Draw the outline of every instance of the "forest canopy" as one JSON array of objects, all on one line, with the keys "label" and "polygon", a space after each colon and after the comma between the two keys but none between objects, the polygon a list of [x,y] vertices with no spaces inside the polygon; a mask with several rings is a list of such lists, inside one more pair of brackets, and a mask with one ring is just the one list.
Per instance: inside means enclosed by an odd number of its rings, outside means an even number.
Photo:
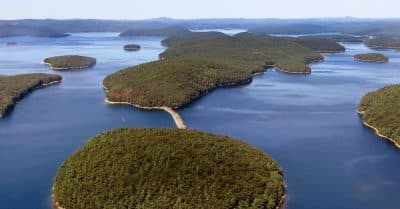
[{"label": "forest canopy", "polygon": [[25,74],[10,76],[0,76],[0,118],[5,116],[23,96],[29,93],[33,90],[40,86],[48,84],[54,82],[61,81],[61,76],[50,74],[41,74],[38,73],[34,74]]},{"label": "forest canopy", "polygon": [[161,60],[121,70],[106,77],[103,83],[107,91],[107,99],[112,102],[123,102],[146,107],[157,107],[166,106],[174,108],[179,108],[189,103],[215,88],[219,87],[240,85],[250,83],[254,74],[264,72],[266,67],[275,67],[281,70],[292,73],[310,73],[308,63],[323,60],[322,56],[313,50],[287,38],[270,37],[254,35],[245,33],[231,37],[224,35],[212,33],[204,34],[182,39],[174,39],[173,44],[165,52],[160,55]]},{"label": "forest canopy", "polygon": [[88,209],[119,208],[134,209],[139,208],[148,209],[169,208],[202,209],[206,208],[225,209],[247,208],[260,209],[275,209],[279,204],[284,192],[284,183],[281,169],[273,159],[261,151],[246,144],[227,137],[192,130],[164,129],[117,129],[99,135],[90,140],[67,160],[60,167],[55,178],[54,189],[55,200],[62,207],[68,209]]},{"label": "forest canopy", "polygon": [[366,54],[356,54],[354,57],[355,59],[359,61],[372,62],[377,62],[382,63],[387,62],[389,61],[389,57],[385,56],[384,54],[376,53],[370,53]]},{"label": "forest canopy", "polygon": [[400,143],[400,85],[391,85],[370,93],[369,93],[363,97],[359,105],[359,110],[362,114],[363,120],[370,125],[374,126],[382,134],[392,139],[398,143]]},{"label": "forest canopy", "polygon": [[66,55],[62,56],[57,56],[44,59],[44,63],[49,64],[52,68],[54,70],[64,70],[79,69],[88,68],[94,66],[96,63],[96,59],[91,57],[82,56],[76,55]]}]

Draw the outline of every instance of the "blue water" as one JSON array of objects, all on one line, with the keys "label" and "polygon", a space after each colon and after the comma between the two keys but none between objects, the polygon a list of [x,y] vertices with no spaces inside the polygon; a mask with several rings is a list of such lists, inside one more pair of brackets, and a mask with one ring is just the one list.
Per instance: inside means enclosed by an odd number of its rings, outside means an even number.
[{"label": "blue water", "polygon": [[[59,39],[40,39],[23,37],[8,39],[0,39],[0,73],[8,75],[29,72],[59,73],[64,77],[61,84],[35,91],[20,102],[9,116],[0,120],[0,209],[50,209],[49,196],[53,178],[58,167],[69,155],[91,137],[99,133],[113,128],[124,127],[174,127],[174,123],[167,113],[142,111],[126,106],[116,106],[104,104],[104,93],[102,87],[102,81],[105,76],[124,67],[155,60],[164,49],[160,44],[161,38],[151,37],[139,37],[128,39],[117,38],[117,34],[75,34],[71,37]],[[46,66],[40,63],[45,57],[64,54],[78,54],[96,57],[98,62],[95,68],[74,72],[54,72]],[[141,51],[128,53],[123,51],[123,44],[138,43],[143,47]],[[6,47],[4,43],[11,40],[19,43],[14,47]]]},{"label": "blue water", "polygon": [[[179,112],[189,127],[221,134],[226,134],[240,139],[267,152],[277,160],[284,169],[288,195],[287,209],[354,209],[399,208],[400,177],[400,151],[378,137],[370,130],[364,127],[356,111],[358,101],[364,93],[389,84],[400,82],[400,53],[389,51],[382,52],[392,58],[390,63],[381,64],[354,62],[351,55],[373,51],[360,44],[346,44],[347,52],[327,56],[325,62],[312,65],[313,73],[309,75],[289,75],[271,70],[264,74],[256,77],[250,85],[216,90]],[[39,63],[47,56],[66,54],[79,54],[97,57],[98,61],[97,67],[82,71],[61,73],[64,79],[61,84],[35,91],[19,103],[9,117],[0,120],[0,209],[50,209],[49,196],[53,178],[57,168],[68,156],[88,139],[99,132],[118,127],[174,127],[174,123],[166,113],[142,111],[125,106],[111,106],[104,103],[104,93],[100,85],[105,76],[124,67],[154,60],[164,49],[160,44],[161,38],[153,37],[119,38],[115,33],[93,33],[89,34],[74,34],[70,37],[58,39],[41,39],[24,37],[0,40],[0,74],[14,74],[28,72],[53,72],[49,68]],[[143,48],[140,52],[127,53],[122,50],[122,46],[128,43],[140,43]],[[16,41],[19,45],[12,47],[4,46],[6,41]]]},{"label": "blue water", "polygon": [[247,32],[247,30],[243,29],[228,28],[226,29],[205,29],[191,30],[189,31],[196,32],[219,32],[232,36],[238,34],[238,33]]},{"label": "blue water", "polygon": [[392,145],[376,136],[370,129],[364,127],[356,111],[359,100],[365,93],[392,83],[400,83],[400,53],[391,51],[381,52],[391,57],[391,63],[383,64],[355,62],[352,58],[353,54],[373,51],[360,44],[346,44],[347,53],[328,55],[325,62],[312,65],[313,74],[309,75],[290,75],[274,71],[270,71],[261,76],[257,76],[251,85],[229,89],[221,89],[213,92],[181,112],[189,127],[237,137],[267,152],[279,161],[285,173],[288,196],[287,209],[395,209],[400,207],[400,178],[400,151]]}]

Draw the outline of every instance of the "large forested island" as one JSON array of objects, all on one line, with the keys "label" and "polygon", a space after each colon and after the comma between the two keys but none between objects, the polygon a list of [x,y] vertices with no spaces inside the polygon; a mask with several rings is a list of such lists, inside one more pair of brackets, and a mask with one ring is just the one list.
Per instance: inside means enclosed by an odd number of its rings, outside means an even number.
[{"label": "large forested island", "polygon": [[371,48],[382,49],[395,49],[399,50],[400,48],[400,36],[386,35],[384,36],[380,36],[373,38],[365,40],[365,44],[369,47]]},{"label": "large forested island", "polygon": [[361,114],[365,124],[376,131],[380,136],[385,138],[393,142],[396,146],[400,148],[400,85],[391,85],[370,93],[363,97],[359,106],[359,113]]},{"label": "large forested island", "polygon": [[23,36],[29,36],[47,38],[57,38],[69,36],[69,34],[63,33],[58,32],[52,29],[43,27],[32,27],[19,25],[3,24],[5,25],[0,25],[0,38],[4,37]]},{"label": "large forested island", "polygon": [[74,55],[66,55],[62,56],[59,56],[47,58],[44,61],[44,63],[49,65],[54,70],[64,71],[68,70],[81,69],[93,67],[96,63],[96,59],[91,57],[82,56]]},{"label": "large forested island", "polygon": [[367,54],[356,54],[354,57],[355,60],[360,61],[367,62],[371,62],[384,63],[389,61],[389,57],[385,56],[384,54],[376,53],[369,53]]},{"label": "large forested island", "polygon": [[221,136],[200,132],[175,129],[117,129],[97,136],[90,140],[67,160],[59,169],[55,178],[53,197],[56,207],[68,209],[137,208],[149,209],[168,208],[202,209],[207,208],[230,209],[248,208],[257,209],[276,209],[284,195],[284,184],[282,171],[276,162],[264,153],[242,142],[237,141],[225,136]]},{"label": "large forested island", "polygon": [[[174,38],[173,42],[166,41],[171,45],[165,52],[160,55],[161,60],[125,69],[111,75],[104,80],[104,86],[107,90],[107,97],[110,102],[127,103],[143,107],[159,107],[166,106],[174,108],[178,108],[187,104],[216,87],[240,85],[251,82],[253,74],[263,72],[268,67],[275,67],[280,70],[290,73],[310,73],[310,68],[306,65],[312,62],[324,60],[322,56],[311,49],[287,38],[270,37],[254,35],[244,33],[231,37],[225,35],[212,38],[182,38]],[[203,36],[210,36],[204,32]]]},{"label": "large forested island", "polygon": [[12,76],[0,76],[0,118],[4,117],[15,105],[23,96],[29,93],[35,89],[41,86],[48,85],[57,82],[61,81],[61,76],[50,74],[41,74],[37,73],[35,74],[24,74]]}]

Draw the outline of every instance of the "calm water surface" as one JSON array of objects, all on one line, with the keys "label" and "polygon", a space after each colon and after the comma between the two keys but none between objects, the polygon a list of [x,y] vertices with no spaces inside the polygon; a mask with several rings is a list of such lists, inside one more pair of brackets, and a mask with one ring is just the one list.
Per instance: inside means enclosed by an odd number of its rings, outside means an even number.
[{"label": "calm water surface", "polygon": [[[23,37],[10,39],[0,39],[0,74],[15,74],[29,72],[58,73],[39,63],[48,56],[68,54],[78,54],[96,57],[98,62],[96,67],[81,71],[60,73],[64,78],[60,85],[51,86],[34,92],[19,103],[9,117],[0,120],[0,209],[50,209],[49,196],[52,183],[57,167],[75,150],[91,137],[99,133],[113,128],[124,127],[175,127],[172,119],[165,112],[145,112],[125,106],[112,106],[104,103],[104,93],[102,89],[102,81],[105,76],[124,67],[155,60],[164,49],[160,43],[163,38],[147,37],[139,37],[128,39],[117,38],[118,34],[75,34],[71,37],[59,39],[40,39]],[[123,51],[123,44],[137,43],[143,46],[141,51],[128,53]],[[14,47],[6,47],[4,43],[11,40],[19,43]]]},{"label": "calm water surface", "polygon": [[[400,166],[400,151],[379,138],[371,131],[363,126],[356,112],[357,104],[362,95],[367,92],[386,85],[400,82],[400,54],[392,51],[382,51],[392,58],[390,63],[380,64],[353,62],[352,54],[373,51],[360,44],[346,44],[347,52],[328,56],[325,62],[312,65],[313,75],[292,75],[271,71],[255,78],[252,84],[241,87],[216,90],[184,109],[180,111],[189,127],[221,134],[226,134],[243,140],[267,152],[280,162],[285,172],[289,199],[286,209],[355,209],[398,208],[400,201],[397,197],[400,192]],[[173,127],[174,123],[165,112],[145,112],[124,106],[112,106],[104,104],[104,93],[100,86],[104,76],[124,67],[157,59],[159,53],[164,50],[160,43],[161,38],[149,37],[138,37],[130,39],[118,38],[116,34],[75,34],[71,37],[59,39],[42,39],[26,38],[0,39],[0,74],[14,74],[28,72],[53,72],[39,63],[44,57],[62,54],[79,54],[97,57],[98,63],[95,68],[82,71],[62,73],[64,79],[62,84],[36,91],[21,101],[7,118],[0,120],[0,209],[49,209],[49,196],[53,178],[57,168],[68,156],[88,139],[99,132],[118,127]],[[128,43],[140,43],[144,49],[136,53],[125,53],[121,47]],[[4,47],[6,41],[16,41],[20,44],[15,47]]]},{"label": "calm water surface", "polygon": [[395,209],[400,207],[400,178],[400,150],[378,137],[369,129],[364,127],[356,111],[359,100],[367,92],[394,83],[400,83],[400,53],[389,51],[381,52],[391,57],[391,62],[386,64],[364,63],[353,61],[353,54],[373,51],[360,44],[346,44],[347,53],[328,55],[325,62],[312,65],[313,73],[309,75],[290,75],[274,71],[270,71],[261,76],[257,76],[251,85],[230,89],[221,89],[215,91],[181,112],[188,126],[207,131],[234,136],[266,151],[276,159],[284,169],[288,195],[287,209]]}]

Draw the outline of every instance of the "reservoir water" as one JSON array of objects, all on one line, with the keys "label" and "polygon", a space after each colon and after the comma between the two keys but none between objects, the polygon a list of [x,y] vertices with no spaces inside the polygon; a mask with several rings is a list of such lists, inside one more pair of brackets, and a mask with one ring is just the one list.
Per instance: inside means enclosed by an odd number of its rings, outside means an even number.
[{"label": "reservoir water", "polygon": [[[396,209],[400,204],[400,179],[400,150],[378,137],[370,130],[363,126],[356,110],[359,99],[367,92],[386,85],[400,82],[400,52],[381,51],[391,57],[391,62],[384,64],[353,62],[352,54],[374,51],[360,44],[345,44],[347,52],[338,54],[327,55],[325,62],[312,65],[313,73],[309,75],[291,75],[270,70],[263,75],[256,76],[250,85],[240,87],[217,89],[179,112],[190,128],[233,136],[265,151],[277,160],[284,170],[288,196],[287,209],[374,209],[379,208]],[[80,71],[59,73],[65,78],[61,84],[35,91],[20,102],[9,116],[0,120],[0,209],[50,209],[49,197],[53,179],[58,166],[89,138],[100,132],[119,127],[174,127],[174,123],[167,113],[142,111],[126,106],[111,106],[104,103],[104,94],[101,83],[105,76],[124,67],[155,60],[164,49],[160,44],[162,38],[152,37],[119,38],[115,33],[93,33],[89,34],[74,34],[70,37],[58,39],[14,38],[0,39],[0,74],[8,75],[29,72],[39,72],[52,73],[53,71],[40,63],[45,57],[64,54],[78,54],[96,57],[99,61],[95,68]],[[142,44],[142,51],[129,53],[123,51],[122,46],[129,43]],[[17,46],[6,47],[5,43],[11,41],[19,42]]]}]

